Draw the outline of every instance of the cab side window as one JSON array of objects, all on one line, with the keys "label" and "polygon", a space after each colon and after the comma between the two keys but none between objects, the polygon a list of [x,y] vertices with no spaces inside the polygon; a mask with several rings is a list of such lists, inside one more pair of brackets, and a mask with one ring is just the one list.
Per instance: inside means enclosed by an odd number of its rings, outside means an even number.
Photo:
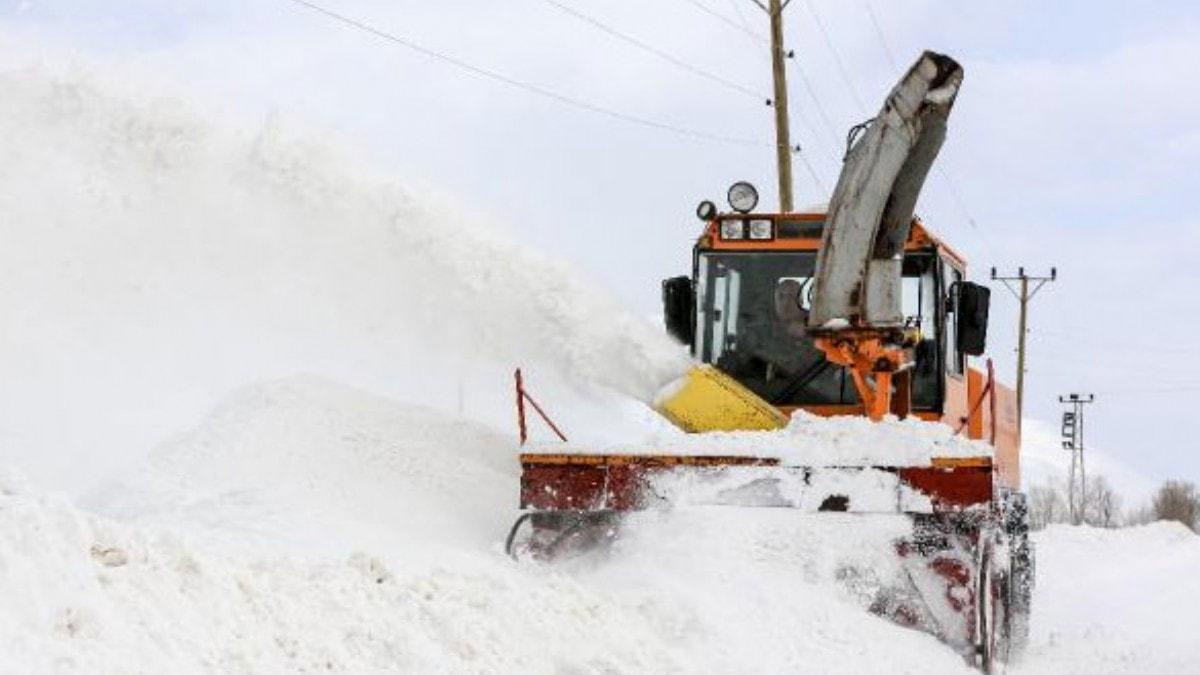
[{"label": "cab side window", "polygon": [[965,355],[958,349],[957,328],[959,306],[958,297],[959,282],[963,282],[964,274],[947,261],[943,261],[943,266],[947,292],[945,305],[946,309],[945,328],[946,369],[949,374],[961,376],[965,370]]}]

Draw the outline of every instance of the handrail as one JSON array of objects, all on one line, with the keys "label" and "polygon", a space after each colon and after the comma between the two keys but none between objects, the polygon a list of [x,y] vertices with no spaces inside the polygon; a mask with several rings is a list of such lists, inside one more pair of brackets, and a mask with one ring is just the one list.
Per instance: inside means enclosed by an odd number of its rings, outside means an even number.
[{"label": "handrail", "polygon": [[528,437],[525,410],[524,405],[526,401],[532,406],[534,410],[558,437],[562,442],[567,442],[567,438],[526,390],[525,390],[521,371],[519,367],[514,372],[520,445],[525,446]]}]

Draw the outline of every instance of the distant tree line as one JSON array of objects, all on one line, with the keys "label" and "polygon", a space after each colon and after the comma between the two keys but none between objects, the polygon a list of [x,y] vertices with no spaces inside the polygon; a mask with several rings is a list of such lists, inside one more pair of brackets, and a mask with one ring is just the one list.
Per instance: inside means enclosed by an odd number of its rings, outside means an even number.
[{"label": "distant tree line", "polygon": [[[1076,499],[1081,501],[1082,521],[1091,526],[1109,528],[1143,524],[1158,521],[1177,521],[1200,534],[1200,493],[1194,483],[1180,480],[1167,480],[1154,495],[1150,503],[1127,511],[1122,510],[1123,500],[1102,475],[1095,475],[1088,478],[1086,495],[1075,495]],[[1069,493],[1065,481],[1052,479],[1029,489],[1029,510],[1030,524],[1033,529],[1041,529],[1050,524],[1072,522]]]}]

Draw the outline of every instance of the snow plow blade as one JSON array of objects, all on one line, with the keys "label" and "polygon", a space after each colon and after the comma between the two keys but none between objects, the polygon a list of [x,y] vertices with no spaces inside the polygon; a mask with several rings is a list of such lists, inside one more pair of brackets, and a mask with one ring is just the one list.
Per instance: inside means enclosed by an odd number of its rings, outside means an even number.
[{"label": "snow plow blade", "polygon": [[843,512],[853,514],[899,514],[910,518],[911,534],[891,543],[904,571],[903,583],[881,589],[870,610],[901,625],[930,632],[961,653],[967,661],[988,671],[998,656],[1004,658],[1023,641],[1032,574],[1027,533],[1019,529],[1025,504],[1018,493],[996,494],[991,457],[936,458],[927,466],[791,466],[776,458],[734,455],[596,454],[572,453],[522,453],[521,514],[506,537],[506,552],[515,559],[530,558],[547,561],[566,558],[607,545],[619,535],[624,513],[646,509],[708,506],[792,508],[802,512]]},{"label": "snow plow blade", "polygon": [[716,431],[768,430],[782,429],[787,426],[788,419],[785,415],[731,377],[710,365],[703,365],[691,368],[685,376],[666,388],[655,401],[655,409],[676,426],[689,433]]},{"label": "snow plow blade", "polygon": [[[935,459],[929,467],[812,467],[783,465],[777,458],[748,456],[525,453],[521,455],[521,508],[548,511],[584,510],[599,511],[626,511],[673,505],[671,484],[678,481],[686,485],[688,503],[799,508],[808,511],[840,511],[870,513],[931,513],[989,504],[993,496],[992,465],[989,457]],[[755,498],[745,494],[748,485],[755,486]]]}]

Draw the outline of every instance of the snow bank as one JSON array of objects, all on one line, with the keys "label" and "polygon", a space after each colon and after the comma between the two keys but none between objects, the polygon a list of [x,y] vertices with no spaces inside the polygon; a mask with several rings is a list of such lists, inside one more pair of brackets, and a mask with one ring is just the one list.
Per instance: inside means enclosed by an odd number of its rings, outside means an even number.
[{"label": "snow bank", "polygon": [[1194,618],[1200,601],[1200,537],[1176,523],[1156,523],[1145,526],[1114,530],[1056,525],[1034,534],[1038,569],[1030,651],[1020,666],[1009,671],[1019,673],[1075,673],[1093,675],[1109,673],[1185,673],[1200,670],[1200,647]]},{"label": "snow bank", "polygon": [[[37,495],[0,495],[0,591],[7,600],[0,609],[0,656],[9,672],[280,672],[284,671],[546,673],[676,672],[763,673],[802,670],[850,674],[888,662],[891,672],[965,672],[956,657],[945,653],[927,636],[894,628],[814,582],[825,571],[816,564],[804,567],[805,553],[827,553],[820,540],[798,536],[794,524],[772,533],[793,535],[781,545],[764,538],[749,557],[743,545],[752,541],[744,527],[735,542],[723,537],[700,550],[725,554],[700,565],[687,538],[667,542],[680,548],[669,558],[639,559],[572,576],[538,568],[520,568],[499,556],[439,569],[413,571],[363,551],[332,557],[230,555],[168,532],[124,526],[92,517]],[[744,564],[721,570],[732,551]],[[670,564],[668,570],[654,571],[653,562]],[[677,525],[662,530],[679,534]]]},{"label": "snow bank", "polygon": [[[794,413],[787,427],[783,431],[717,432],[698,434],[672,433],[651,434],[639,445],[617,444],[606,446],[568,446],[570,451],[593,454],[646,453],[775,457],[787,465],[804,466],[926,466],[935,457],[977,457],[992,456],[991,446],[984,442],[966,439],[944,424],[927,422],[914,418],[902,420],[889,416],[879,423],[857,416],[822,417],[801,410]],[[563,445],[539,445],[530,452],[564,452]]]},{"label": "snow bank", "polygon": [[7,672],[281,672],[286,671],[529,672],[636,672],[681,670],[690,665],[662,644],[652,597],[617,599],[563,577],[537,578],[498,559],[484,569],[443,569],[413,574],[362,552],[338,558],[229,556],[166,532],[126,527],[84,515],[66,506],[31,495],[0,495],[0,591],[6,600],[0,611],[0,656]]},{"label": "snow bank", "polygon": [[508,526],[518,478],[515,440],[472,421],[420,406],[404,404],[322,378],[301,376],[241,388],[215,409],[199,426],[161,445],[151,456],[147,469],[91,497],[89,505],[109,515],[146,522],[163,522],[225,537],[226,541],[274,541],[287,547],[323,552],[364,545],[395,543],[411,559],[435,559],[449,547],[487,550]]}]

